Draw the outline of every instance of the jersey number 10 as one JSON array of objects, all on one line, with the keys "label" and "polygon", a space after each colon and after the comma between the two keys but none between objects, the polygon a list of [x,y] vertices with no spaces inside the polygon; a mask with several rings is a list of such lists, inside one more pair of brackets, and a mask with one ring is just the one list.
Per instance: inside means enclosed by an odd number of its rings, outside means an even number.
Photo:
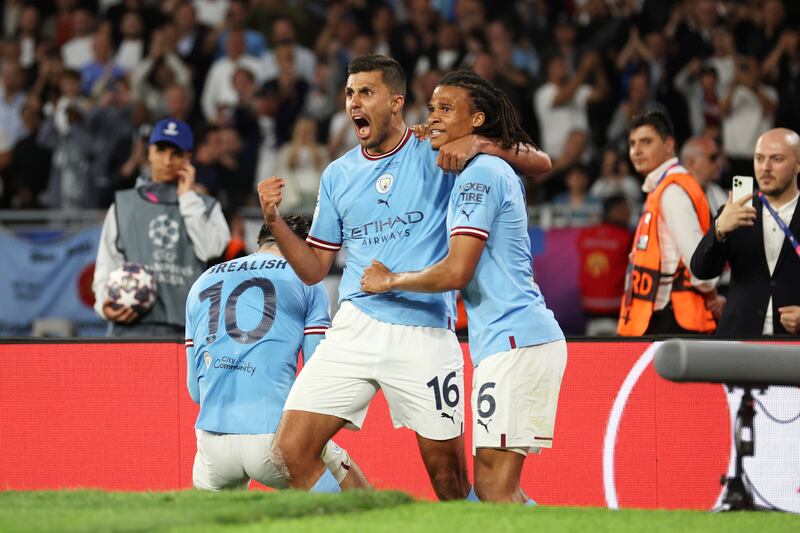
[{"label": "jersey number 10", "polygon": [[[271,328],[276,314],[276,294],[274,285],[270,280],[263,278],[254,278],[245,281],[236,286],[227,299],[224,306],[224,325],[226,333],[235,341],[244,344],[254,344],[266,335]],[[263,293],[262,317],[257,326],[252,330],[244,331],[237,326],[236,308],[239,297],[247,290],[253,287],[259,287]],[[210,300],[210,306],[208,316],[208,335],[212,337],[216,335],[219,326],[223,281],[219,281],[200,292],[199,297],[200,301]]]}]

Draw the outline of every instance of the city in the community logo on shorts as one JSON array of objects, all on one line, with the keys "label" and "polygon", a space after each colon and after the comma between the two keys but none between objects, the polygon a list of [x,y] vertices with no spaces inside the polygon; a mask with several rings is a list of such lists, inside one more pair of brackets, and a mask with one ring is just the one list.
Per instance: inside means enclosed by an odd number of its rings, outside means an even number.
[{"label": "city in the community logo on shorts", "polygon": [[392,186],[394,178],[391,174],[384,174],[379,176],[376,182],[376,189],[380,194],[384,194],[388,193]]}]

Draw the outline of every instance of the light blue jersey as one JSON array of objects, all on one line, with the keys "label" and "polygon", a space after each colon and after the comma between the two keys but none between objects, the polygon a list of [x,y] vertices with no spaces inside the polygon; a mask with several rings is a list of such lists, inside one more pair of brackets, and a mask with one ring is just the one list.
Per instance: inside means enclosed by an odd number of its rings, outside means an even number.
[{"label": "light blue jersey", "polygon": [[563,339],[563,334],[551,311],[547,308],[541,292],[533,279],[531,248],[527,227],[527,213],[523,184],[510,166],[500,158],[478,154],[458,177],[451,195],[447,220],[450,236],[467,235],[483,239],[486,243],[472,279],[462,293],[469,322],[469,341],[471,356],[475,367],[488,356],[514,348],[542,344]]},{"label": "light blue jersey", "polygon": [[321,284],[309,287],[300,280],[284,258],[266,253],[256,253],[248,256],[211,267],[192,286],[186,304],[187,385],[192,399],[201,405],[196,427],[211,432],[241,434],[263,434],[275,432],[289,391],[296,378],[298,353],[302,345],[305,361],[310,357],[330,324],[328,295]]},{"label": "light blue jersey", "polygon": [[447,206],[454,179],[453,174],[446,174],[436,166],[436,155],[429,142],[417,140],[408,129],[399,145],[382,156],[370,156],[360,147],[356,147],[329,165],[322,176],[318,203],[308,241],[311,246],[334,252],[344,246],[346,255],[345,267],[339,290],[340,301],[348,300],[365,313],[382,322],[404,325],[450,328],[455,324],[455,300],[453,292],[428,294],[402,291],[383,294],[366,294],[360,290],[360,280],[364,269],[376,258],[393,271],[418,271],[441,260],[447,254],[446,216]]}]

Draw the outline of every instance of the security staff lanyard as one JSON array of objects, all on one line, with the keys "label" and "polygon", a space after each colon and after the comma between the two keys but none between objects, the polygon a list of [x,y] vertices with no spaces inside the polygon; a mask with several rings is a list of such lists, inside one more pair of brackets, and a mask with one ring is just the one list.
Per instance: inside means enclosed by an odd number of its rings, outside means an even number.
[{"label": "security staff lanyard", "polygon": [[787,239],[788,239],[799,258],[800,256],[800,245],[790,229],[775,210],[769,203],[762,192],[758,192],[758,197],[762,203],[770,213],[778,225],[783,231]]},{"label": "security staff lanyard", "polygon": [[[638,239],[636,243],[636,247],[641,250],[646,250],[649,243],[649,225],[652,219],[652,213],[646,212],[642,218],[638,234]],[[680,162],[676,162],[666,168],[658,180],[653,190],[658,187],[663,180],[672,169],[680,166]]]}]

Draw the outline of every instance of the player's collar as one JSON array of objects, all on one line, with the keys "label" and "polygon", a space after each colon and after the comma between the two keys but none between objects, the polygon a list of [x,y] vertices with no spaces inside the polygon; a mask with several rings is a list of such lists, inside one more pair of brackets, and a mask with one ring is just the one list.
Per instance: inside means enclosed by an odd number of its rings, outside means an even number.
[{"label": "player's collar", "polygon": [[410,128],[406,128],[406,132],[405,133],[398,144],[394,148],[387,152],[383,154],[373,156],[367,153],[366,149],[362,146],[361,151],[363,157],[371,161],[382,159],[393,155],[400,151],[407,142],[412,136],[412,131]]}]

